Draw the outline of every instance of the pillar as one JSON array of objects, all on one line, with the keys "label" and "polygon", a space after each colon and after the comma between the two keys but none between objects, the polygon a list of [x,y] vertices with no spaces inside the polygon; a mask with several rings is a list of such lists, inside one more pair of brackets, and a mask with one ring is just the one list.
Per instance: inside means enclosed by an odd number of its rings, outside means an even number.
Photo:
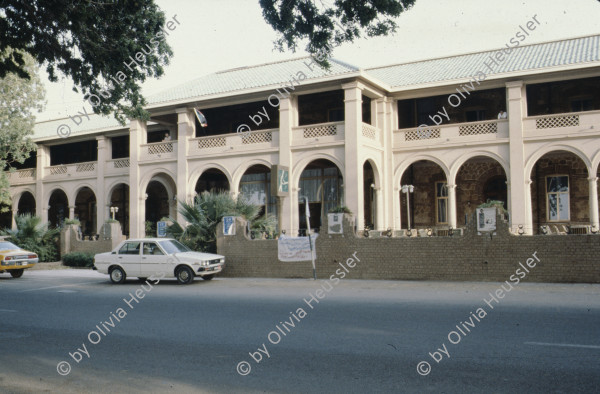
[{"label": "pillar", "polygon": [[590,225],[595,227],[597,231],[599,228],[599,215],[598,196],[597,185],[598,177],[588,177],[589,187],[589,206],[590,214],[589,212],[590,221]]},{"label": "pillar", "polygon": [[342,85],[345,93],[345,162],[344,185],[345,204],[355,215],[357,230],[362,230],[364,226],[363,167],[359,156],[360,142],[360,138],[362,127],[362,90],[357,82]]},{"label": "pillar", "polygon": [[[189,149],[190,139],[195,138],[195,116],[193,109],[185,108],[176,109],[178,115],[177,132],[178,137],[177,144],[177,163],[176,196],[178,201],[190,202],[193,197],[193,190],[188,191],[189,165],[188,166],[187,155]],[[180,223],[185,223],[185,220],[178,209],[178,205],[176,202],[175,207],[177,221]]]},{"label": "pillar", "polygon": [[98,153],[97,158],[97,170],[96,193],[96,233],[100,234],[103,224],[109,218],[106,215],[106,211],[104,208],[106,205],[105,174],[106,162],[108,158],[107,144],[107,140],[105,136],[96,136]]},{"label": "pillar", "polygon": [[48,148],[42,145],[38,145],[37,148],[36,171],[35,201],[36,203],[36,215],[40,216],[43,224],[48,222],[48,201],[45,201],[43,180],[45,173],[45,167],[49,166],[49,158]]},{"label": "pillar", "polygon": [[[457,226],[457,215],[456,192],[456,184],[452,184],[448,183],[447,185],[448,191],[448,226],[456,230]],[[434,208],[437,209],[437,207]]]},{"label": "pillar", "polygon": [[529,174],[525,174],[525,162],[523,120],[526,114],[526,96],[525,87],[523,81],[512,81],[506,83],[509,133],[509,166],[511,187],[510,188],[510,219],[509,223],[511,230],[514,234],[518,233],[519,226],[521,225],[526,234],[531,235],[533,231],[532,226],[531,201],[530,185]]},{"label": "pillar", "polygon": [[140,147],[145,140],[147,131],[147,127],[146,122],[135,119],[130,121],[130,160],[129,177],[130,181],[129,200],[130,220],[129,224],[130,228],[130,238],[139,238],[145,235],[144,227],[145,215],[145,190],[141,190],[140,181],[141,173],[139,164],[140,152]]},{"label": "pillar", "polygon": [[[279,110],[279,153],[278,164],[289,168],[288,181],[291,182],[294,177],[292,170],[292,153],[291,149],[293,137],[293,129],[297,124],[297,96],[290,96],[280,99]],[[299,225],[299,220],[297,204],[297,185],[288,184],[288,188],[289,192],[288,196],[278,197],[278,225],[280,231],[285,230],[287,235],[294,235],[293,231],[298,229]],[[271,182],[276,182],[277,180],[271,177]]]}]

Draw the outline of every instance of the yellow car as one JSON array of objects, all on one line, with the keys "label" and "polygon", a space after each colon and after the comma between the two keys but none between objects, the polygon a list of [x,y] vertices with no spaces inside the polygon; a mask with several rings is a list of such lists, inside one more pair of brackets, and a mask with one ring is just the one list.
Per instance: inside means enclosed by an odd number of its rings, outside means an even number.
[{"label": "yellow car", "polygon": [[0,273],[9,272],[13,278],[19,278],[22,276],[25,269],[33,267],[39,260],[37,254],[24,250],[10,242],[4,241],[0,241]]}]

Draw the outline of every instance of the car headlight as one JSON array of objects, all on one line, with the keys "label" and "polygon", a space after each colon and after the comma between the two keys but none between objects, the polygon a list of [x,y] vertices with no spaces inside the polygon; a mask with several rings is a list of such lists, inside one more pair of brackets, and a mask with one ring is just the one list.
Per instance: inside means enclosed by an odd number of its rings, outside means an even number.
[{"label": "car headlight", "polygon": [[201,264],[201,266],[206,267],[210,265],[210,262],[208,261],[202,261]]}]

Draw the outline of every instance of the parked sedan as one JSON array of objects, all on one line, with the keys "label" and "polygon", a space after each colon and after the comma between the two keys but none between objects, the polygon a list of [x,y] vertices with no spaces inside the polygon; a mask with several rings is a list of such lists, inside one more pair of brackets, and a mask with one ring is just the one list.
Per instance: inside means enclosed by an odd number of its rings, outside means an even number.
[{"label": "parked sedan", "polygon": [[93,267],[101,273],[108,274],[113,283],[123,283],[127,277],[136,277],[142,280],[149,278],[176,278],[180,284],[187,284],[192,282],[195,276],[199,276],[206,280],[210,280],[223,269],[225,262],[225,257],[220,255],[193,251],[175,239],[156,238],[145,238],[141,239],[132,239],[122,242],[111,252],[96,254]]},{"label": "parked sedan", "polygon": [[37,254],[24,250],[10,242],[6,241],[0,241],[0,273],[9,272],[13,278],[20,278],[23,274],[25,269],[33,267],[39,260]]}]

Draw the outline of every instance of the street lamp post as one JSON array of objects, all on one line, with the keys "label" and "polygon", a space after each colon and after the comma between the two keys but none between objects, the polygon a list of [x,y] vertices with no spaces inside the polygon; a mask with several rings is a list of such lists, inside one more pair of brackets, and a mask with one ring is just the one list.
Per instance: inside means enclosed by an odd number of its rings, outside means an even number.
[{"label": "street lamp post", "polygon": [[406,194],[407,217],[408,229],[409,233],[411,231],[410,218],[410,208],[409,203],[410,199],[409,195],[414,192],[414,186],[412,185],[403,185],[401,191]]},{"label": "street lamp post", "polygon": [[116,207],[110,207],[110,211],[112,215],[112,220],[115,220],[115,214],[118,212],[119,208],[115,206]]}]

